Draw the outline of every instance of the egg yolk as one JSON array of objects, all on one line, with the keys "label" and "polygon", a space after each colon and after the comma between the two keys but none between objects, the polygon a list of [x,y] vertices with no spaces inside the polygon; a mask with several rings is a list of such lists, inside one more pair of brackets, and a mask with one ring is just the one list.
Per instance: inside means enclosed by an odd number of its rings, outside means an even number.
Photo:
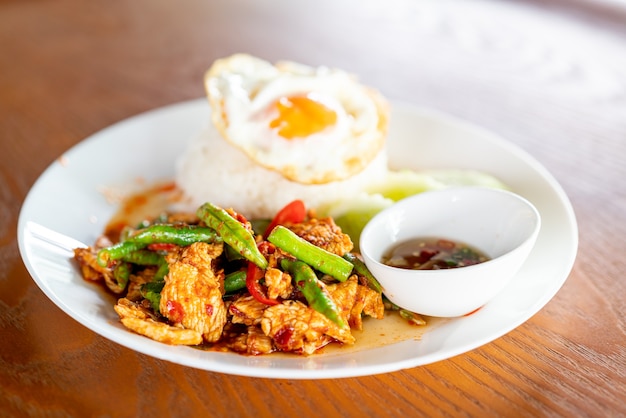
[{"label": "egg yolk", "polygon": [[287,139],[292,139],[298,137],[306,137],[310,135],[321,131],[330,126],[334,125],[337,119],[337,113],[318,101],[306,96],[293,96],[291,97],[283,97],[275,103],[279,113],[277,117],[270,122],[270,128],[277,128],[279,135]]}]

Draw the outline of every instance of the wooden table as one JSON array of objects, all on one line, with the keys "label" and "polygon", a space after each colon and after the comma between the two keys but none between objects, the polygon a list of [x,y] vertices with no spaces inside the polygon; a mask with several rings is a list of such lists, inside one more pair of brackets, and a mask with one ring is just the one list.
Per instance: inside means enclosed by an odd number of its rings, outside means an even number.
[{"label": "wooden table", "polygon": [[[0,3],[0,287],[0,416],[626,416],[626,407],[626,155],[626,11],[602,2],[389,1],[306,2],[202,1],[7,1]],[[24,266],[16,242],[17,219],[23,199],[41,172],[68,148],[108,125],[149,109],[203,96],[202,76],[213,60],[237,52],[248,52],[271,61],[289,59],[307,64],[339,67],[358,74],[360,80],[381,90],[389,98],[437,109],[486,127],[531,153],[557,178],[573,203],[580,229],[579,253],[571,275],[554,298],[532,318],[508,334],[473,351],[421,367],[373,376],[328,380],[277,380],[226,375],[179,366],[131,351],[92,332],[63,313],[39,290]]]}]

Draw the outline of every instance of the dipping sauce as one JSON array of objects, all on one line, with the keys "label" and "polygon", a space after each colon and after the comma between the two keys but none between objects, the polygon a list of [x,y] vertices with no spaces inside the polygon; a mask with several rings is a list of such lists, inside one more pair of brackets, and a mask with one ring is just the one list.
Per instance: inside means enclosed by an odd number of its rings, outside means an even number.
[{"label": "dipping sauce", "polygon": [[464,243],[456,242],[447,239],[427,237],[421,237],[402,242],[396,245],[383,254],[382,263],[393,267],[417,270],[431,270],[457,268],[478,264],[489,260],[489,257],[482,252]]}]

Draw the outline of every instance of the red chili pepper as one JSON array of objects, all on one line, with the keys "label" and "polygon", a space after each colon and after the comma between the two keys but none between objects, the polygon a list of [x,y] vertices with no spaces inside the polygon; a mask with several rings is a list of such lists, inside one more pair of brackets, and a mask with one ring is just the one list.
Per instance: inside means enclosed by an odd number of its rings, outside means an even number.
[{"label": "red chili pepper", "polygon": [[298,223],[303,222],[306,217],[306,208],[304,202],[301,200],[294,200],[282,208],[275,216],[265,231],[264,238],[267,238],[273,229],[278,225],[283,225],[286,223]]},{"label": "red chili pepper", "polygon": [[241,224],[245,225],[249,222],[248,221],[245,216],[237,212],[233,211],[231,211],[231,216],[241,223]]},{"label": "red chili pepper", "polygon": [[260,280],[263,276],[263,270],[250,261],[248,264],[246,279],[246,286],[251,295],[258,301],[264,304],[269,305],[276,305],[280,303],[274,299],[269,299],[264,293],[261,287]]},{"label": "red chili pepper", "polygon": [[267,257],[272,254],[276,251],[276,247],[271,243],[268,241],[261,241],[257,246],[259,250],[263,255]]}]

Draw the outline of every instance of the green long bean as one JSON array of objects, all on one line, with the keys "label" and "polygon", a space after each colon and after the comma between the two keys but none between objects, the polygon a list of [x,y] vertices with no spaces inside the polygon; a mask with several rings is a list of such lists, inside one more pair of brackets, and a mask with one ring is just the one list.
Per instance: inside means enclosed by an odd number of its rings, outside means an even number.
[{"label": "green long bean", "polygon": [[427,323],[425,319],[419,314],[402,308],[390,301],[387,297],[383,295],[383,302],[387,310],[397,311],[401,318],[405,319],[411,324],[421,326]]},{"label": "green long bean", "polygon": [[113,275],[120,289],[125,289],[129,281],[132,268],[129,262],[123,262],[116,266],[113,271]]},{"label": "green long bean", "polygon": [[225,276],[224,281],[224,290],[226,294],[233,293],[246,287],[246,271],[239,270],[241,271],[236,271],[229,274]]},{"label": "green long bean", "polygon": [[303,261],[315,269],[321,272],[329,275],[342,282],[347,280],[350,276],[354,267],[352,263],[341,257],[316,246],[300,237],[290,230],[280,225],[273,229],[272,233],[267,237],[268,241],[284,251]]},{"label": "green long bean", "polygon": [[130,234],[126,241],[141,243],[147,245],[154,243],[168,243],[183,246],[191,245],[196,242],[210,242],[208,243],[218,242],[220,239],[212,228],[194,225],[175,225],[155,224]]},{"label": "green long bean", "polygon": [[156,280],[151,282],[146,283],[141,286],[140,291],[143,297],[149,301],[152,307],[155,312],[160,312],[160,306],[161,292],[165,284],[164,280]]},{"label": "green long bean", "polygon": [[130,241],[123,241],[110,246],[99,250],[97,254],[97,261],[100,266],[106,267],[110,261],[118,260],[129,254],[133,252],[141,249],[145,247],[146,245],[142,243],[138,243]]},{"label": "green long bean", "polygon": [[163,255],[156,252],[144,249],[139,249],[141,250],[134,251],[125,255],[121,259],[122,261],[138,265],[160,265],[166,261]]},{"label": "green long bean", "polygon": [[109,262],[121,259],[136,251],[144,248],[151,244],[158,243],[165,243],[186,246],[196,242],[218,242],[222,240],[212,228],[193,225],[165,225],[160,224],[147,227],[129,234],[125,240],[98,251],[97,258],[98,263],[102,266],[107,266]]},{"label": "green long bean", "polygon": [[169,266],[167,262],[162,262],[164,263],[160,264],[156,272],[155,273],[154,279],[155,281],[159,281],[164,279],[165,275],[167,275],[169,271]]},{"label": "green long bean", "polygon": [[152,265],[158,267],[153,280],[162,280],[169,271],[169,266],[164,256],[160,253],[144,249],[142,249],[130,253],[121,258],[122,262],[138,265],[150,266]]},{"label": "green long bean", "polygon": [[308,303],[310,307],[324,315],[341,328],[346,328],[348,325],[341,316],[339,310],[330,295],[324,284],[319,280],[310,266],[304,262],[285,258],[281,260],[281,267],[291,275],[296,285],[301,291]]},{"label": "green long bean", "polygon": [[233,248],[246,259],[252,262],[262,269],[266,269],[268,265],[268,261],[258,249],[253,234],[225,210],[211,203],[205,203],[197,210],[197,216],[202,220],[210,227],[214,229],[224,242]]},{"label": "green long bean", "polygon": [[378,280],[374,277],[365,264],[356,254],[352,253],[347,253],[342,257],[352,263],[355,271],[366,279],[369,287],[379,293],[382,293],[383,289]]}]

